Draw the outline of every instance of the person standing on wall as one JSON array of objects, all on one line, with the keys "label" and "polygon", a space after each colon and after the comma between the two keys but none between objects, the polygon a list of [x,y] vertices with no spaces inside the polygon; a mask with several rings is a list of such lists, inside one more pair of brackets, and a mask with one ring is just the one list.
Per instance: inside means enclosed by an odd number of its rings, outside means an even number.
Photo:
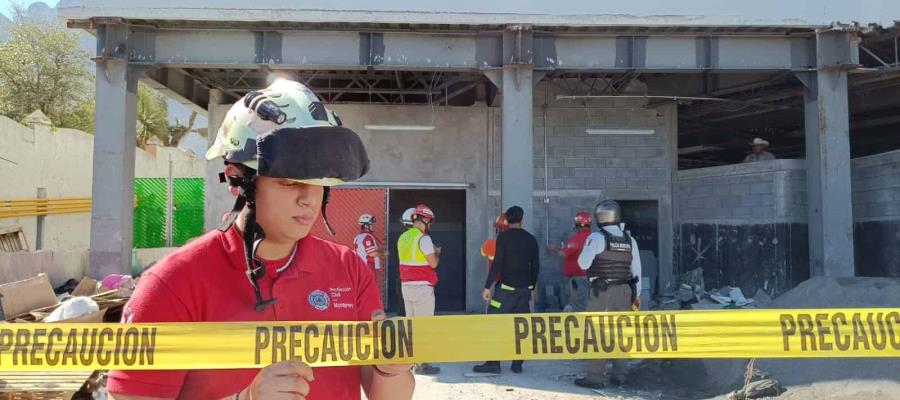
[{"label": "person standing on wall", "polygon": [[[583,249],[577,260],[579,267],[586,271],[591,287],[587,310],[591,312],[611,312],[631,311],[633,305],[639,306],[639,298],[636,291],[636,285],[641,274],[641,264],[637,242],[619,226],[621,219],[621,209],[617,202],[609,199],[599,203],[594,210],[594,218],[599,229],[588,236]],[[606,360],[591,360],[588,364],[587,376],[575,380],[575,385],[586,388],[597,389],[604,387]],[[618,359],[613,360],[613,374],[610,380],[611,385],[620,386],[625,384],[626,360]]]},{"label": "person standing on wall", "polygon": [[589,296],[590,286],[587,276],[587,272],[579,267],[578,259],[591,232],[591,218],[590,213],[582,211],[576,214],[574,218],[574,225],[575,233],[565,241],[562,247],[552,244],[548,246],[548,250],[564,259],[563,271],[565,282],[566,302],[564,312],[582,312],[586,310]]},{"label": "person standing on wall", "polygon": [[[397,244],[401,284],[401,289],[406,315],[408,317],[433,316],[435,308],[435,299],[434,288],[438,281],[437,268],[439,263],[440,249],[434,245],[428,232],[435,218],[434,212],[426,205],[420,204],[414,210],[411,218],[413,225],[399,237]],[[433,375],[440,373],[440,368],[424,363],[415,367],[415,373],[425,375]]]},{"label": "person standing on wall", "polygon": [[[484,287],[483,298],[489,304],[488,313],[530,313],[530,303],[534,298],[534,292],[539,274],[539,249],[536,238],[523,228],[524,210],[518,206],[512,206],[505,213],[510,229],[497,235],[496,252],[494,261]],[[499,361],[488,361],[473,368],[475,373],[499,373],[501,369]],[[511,370],[515,373],[522,373],[523,360],[512,361]],[[492,285],[494,289],[492,296],[491,292]]]}]

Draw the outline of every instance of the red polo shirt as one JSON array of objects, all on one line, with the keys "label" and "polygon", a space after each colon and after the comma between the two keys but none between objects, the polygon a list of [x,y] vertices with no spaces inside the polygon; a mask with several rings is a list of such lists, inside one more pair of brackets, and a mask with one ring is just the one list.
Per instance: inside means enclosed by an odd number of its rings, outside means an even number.
[{"label": "red polo shirt", "polygon": [[564,254],[564,276],[567,277],[586,276],[586,271],[581,269],[578,264],[577,260],[583,249],[586,241],[591,232],[590,228],[578,229],[575,234],[566,241],[565,246],[562,250]]},{"label": "red polo shirt", "polygon": [[[299,241],[297,252],[291,265],[278,274],[275,270],[285,264],[287,260],[267,262],[267,273],[259,282],[264,298],[274,297],[277,301],[262,312],[255,311],[255,295],[247,277],[244,250],[240,231],[234,226],[226,232],[211,231],[170,255],[144,274],[123,313],[123,322],[218,322],[241,321],[369,321],[373,311],[383,308],[371,271],[350,248],[309,236]],[[141,396],[184,399],[218,399],[232,395],[249,385],[259,369],[239,370],[145,371],[114,371],[109,374],[108,388],[110,392]],[[314,369],[315,379],[311,384],[308,400],[360,399],[360,367],[324,367]],[[328,302],[311,304],[312,293],[327,295]]]}]

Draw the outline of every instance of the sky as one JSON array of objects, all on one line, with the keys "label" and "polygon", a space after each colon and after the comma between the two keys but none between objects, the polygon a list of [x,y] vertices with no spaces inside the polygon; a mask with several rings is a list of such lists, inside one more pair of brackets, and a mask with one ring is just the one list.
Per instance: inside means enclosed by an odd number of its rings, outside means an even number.
[{"label": "sky", "polygon": [[[9,18],[11,17],[13,4],[22,4],[27,8],[29,5],[39,1],[23,0],[0,0],[0,13]],[[40,1],[54,8],[58,2],[57,0],[47,0],[43,1]]]}]

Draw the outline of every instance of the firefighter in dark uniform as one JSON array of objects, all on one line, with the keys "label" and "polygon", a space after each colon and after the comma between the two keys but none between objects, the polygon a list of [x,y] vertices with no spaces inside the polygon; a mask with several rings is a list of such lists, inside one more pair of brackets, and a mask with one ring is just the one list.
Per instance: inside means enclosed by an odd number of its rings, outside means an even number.
[{"label": "firefighter in dark uniform", "polygon": [[[530,302],[534,297],[534,291],[539,273],[539,250],[537,241],[533,235],[522,228],[522,220],[525,212],[521,207],[513,206],[508,209],[505,214],[510,229],[498,234],[496,241],[496,251],[493,264],[484,286],[483,297],[489,304],[488,313],[530,313]],[[472,368],[475,373],[499,373],[501,369],[499,361],[489,361]],[[512,361],[511,370],[515,373],[521,373],[523,360]],[[495,286],[491,296],[490,286]]]},{"label": "firefighter in dark uniform", "polygon": [[[594,217],[599,229],[588,237],[578,260],[579,267],[586,270],[591,287],[587,308],[588,312],[614,312],[631,311],[633,305],[639,305],[637,285],[642,270],[637,242],[620,228],[621,208],[615,201],[606,200],[599,203],[594,210]],[[607,360],[591,360],[588,364],[587,377],[574,380],[577,386],[594,389],[598,389],[604,386],[606,364]],[[613,371],[610,381],[611,385],[620,386],[625,384],[626,363],[624,359],[612,360]]]}]

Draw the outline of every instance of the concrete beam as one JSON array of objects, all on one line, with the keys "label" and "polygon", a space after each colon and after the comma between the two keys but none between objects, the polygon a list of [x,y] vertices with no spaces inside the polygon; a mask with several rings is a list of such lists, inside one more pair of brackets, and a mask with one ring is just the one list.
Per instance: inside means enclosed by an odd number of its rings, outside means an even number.
[{"label": "concrete beam", "polygon": [[519,62],[533,64],[537,70],[620,72],[626,71],[663,72],[729,71],[740,72],[783,70],[805,71],[815,67],[815,42],[806,37],[778,35],[764,36],[688,35],[612,36],[595,34],[563,35],[528,33],[521,37],[501,32],[476,32],[454,33],[311,31],[257,32],[240,30],[163,30],[141,36],[145,44],[128,54],[133,63],[153,63],[179,67],[208,68],[254,68],[265,65],[275,69],[335,70],[439,70],[472,71],[497,68],[509,63],[507,52],[521,53]]},{"label": "concrete beam", "polygon": [[192,78],[186,75],[183,71],[169,68],[159,68],[148,72],[141,80],[141,82],[156,90],[169,98],[174,100],[202,116],[207,117],[207,104],[209,100],[209,88]]},{"label": "concrete beam", "polygon": [[842,66],[853,62],[848,48],[850,39],[846,32],[819,32],[817,43],[819,56],[817,72],[798,75],[804,86],[808,218],[811,276],[854,276],[853,223],[851,201],[851,177],[847,72]]},{"label": "concrete beam", "polygon": [[93,171],[90,260],[90,275],[97,279],[113,273],[131,274],[131,251],[133,240],[133,227],[136,127],[136,106],[137,70],[120,61],[98,61],[96,68],[96,108],[93,162]]}]

